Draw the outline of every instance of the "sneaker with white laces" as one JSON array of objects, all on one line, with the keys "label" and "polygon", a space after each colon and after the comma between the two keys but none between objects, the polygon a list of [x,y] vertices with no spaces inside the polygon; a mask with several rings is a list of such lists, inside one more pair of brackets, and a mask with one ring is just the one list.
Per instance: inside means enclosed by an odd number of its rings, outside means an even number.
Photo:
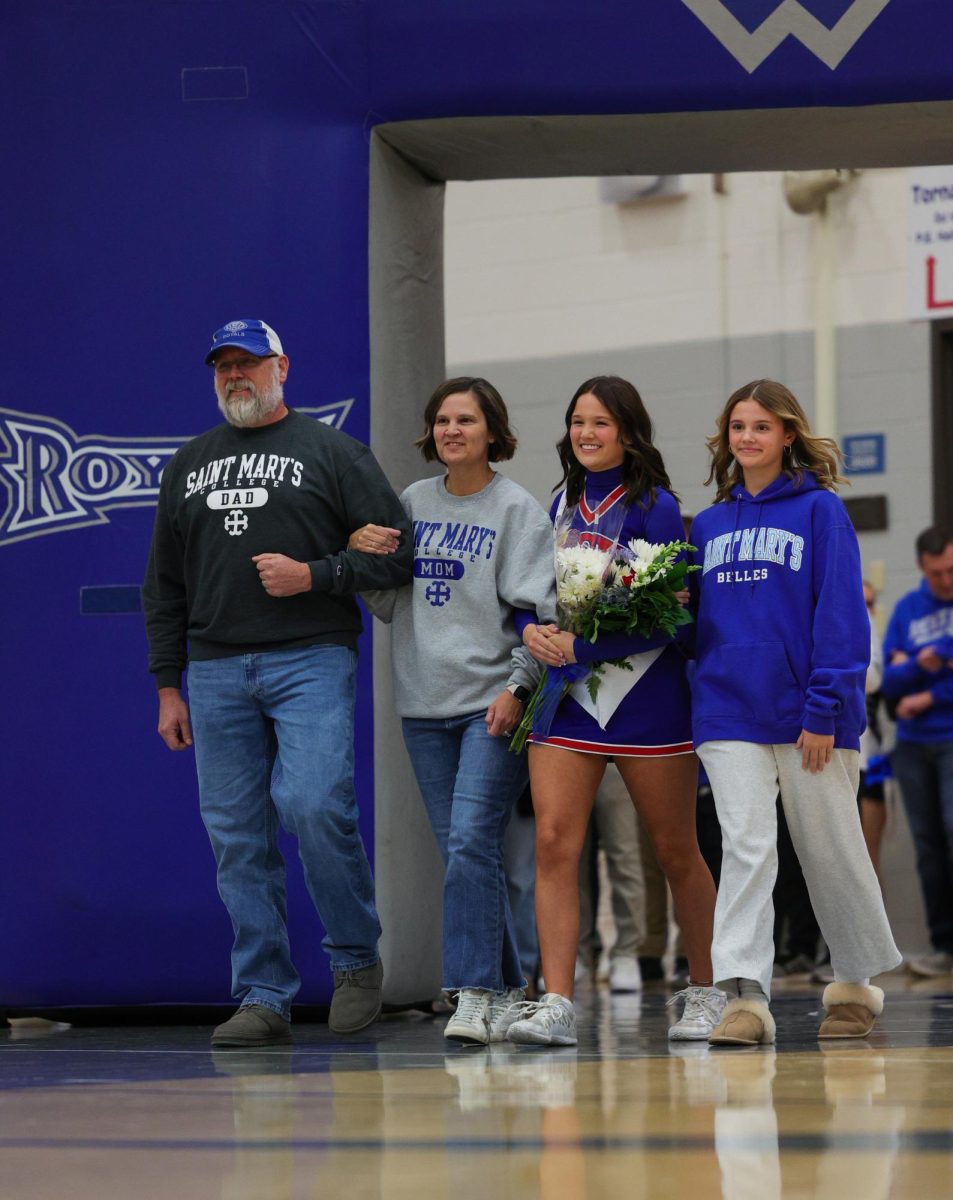
[{"label": "sneaker with white laces", "polygon": [[484,1044],[489,1042],[488,1014],[492,995],[489,991],[477,989],[462,989],[458,994],[456,1011],[445,1026],[444,1035],[447,1039]]},{"label": "sneaker with white laces", "polygon": [[487,1014],[487,1023],[489,1034],[489,1043],[504,1042],[511,1024],[520,1017],[520,1006],[525,1000],[525,988],[511,988],[500,995],[492,995]]},{"label": "sneaker with white laces", "polygon": [[724,993],[713,987],[690,986],[671,997],[667,1002],[667,1007],[674,1005],[681,998],[684,1003],[681,1019],[668,1029],[668,1038],[672,1041],[698,1041],[707,1040],[720,1021],[727,999]]},{"label": "sneaker with white laces", "polygon": [[608,977],[610,991],[614,993],[633,993],[641,990],[642,984],[641,973],[638,960],[635,956],[620,956],[611,960]]},{"label": "sneaker with white laces", "polygon": [[556,993],[546,993],[536,1002],[527,1002],[521,1005],[517,1018],[509,1027],[506,1040],[521,1044],[546,1045],[577,1045],[575,1011],[572,1001]]}]

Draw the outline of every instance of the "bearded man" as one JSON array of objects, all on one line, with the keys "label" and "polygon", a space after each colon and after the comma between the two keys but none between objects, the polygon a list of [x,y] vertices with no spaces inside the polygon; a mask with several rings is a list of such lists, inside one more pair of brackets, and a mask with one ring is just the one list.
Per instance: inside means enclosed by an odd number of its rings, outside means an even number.
[{"label": "bearded man", "polygon": [[[215,333],[205,362],[213,368],[216,394],[225,422],[182,446],[164,470],[143,594],[152,671],[159,696],[159,735],[173,752],[195,746],[201,813],[216,858],[218,889],[233,924],[232,993],[241,1006],[212,1036],[215,1046],[255,1046],[290,1040],[291,1003],[301,983],[289,953],[284,863],[276,841],[279,824],[297,836],[307,886],[327,933],[322,944],[330,958],[335,986],[328,1022],[337,1033],[355,1032],[376,1020],[381,1008],[380,932],[371,873],[358,829],[353,742],[357,641],[362,625],[354,594],[361,589],[394,588],[411,580],[412,548],[406,514],[369,449],[342,432],[286,407],[283,389],[290,365],[275,331],[260,320],[233,320]],[[400,546],[391,556],[347,550],[349,532],[369,522],[401,529]],[[180,689],[187,665],[188,704]]]}]

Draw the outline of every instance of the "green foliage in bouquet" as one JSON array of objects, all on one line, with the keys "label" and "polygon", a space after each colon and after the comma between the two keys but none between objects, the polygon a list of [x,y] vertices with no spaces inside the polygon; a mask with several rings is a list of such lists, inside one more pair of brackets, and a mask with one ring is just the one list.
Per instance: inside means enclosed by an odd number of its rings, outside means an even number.
[{"label": "green foliage in bouquet", "polygon": [[[687,575],[700,567],[676,560],[679,553],[695,551],[695,547],[686,542],[654,544],[636,539],[607,556],[601,588],[590,587],[597,577],[589,563],[590,549],[575,547],[557,551],[557,600],[564,614],[570,613],[571,632],[594,644],[600,633],[620,633],[647,638],[659,631],[672,638],[680,626],[693,622],[691,614],[675,594],[687,587]],[[528,702],[521,721],[512,738],[511,749],[520,753],[530,736],[544,693],[550,693],[549,708],[552,712],[578,677],[578,664],[562,668],[547,668]],[[585,686],[595,702],[607,663],[624,670],[634,669],[627,658],[603,660],[589,665]],[[584,570],[579,565],[579,561],[587,562]]]}]

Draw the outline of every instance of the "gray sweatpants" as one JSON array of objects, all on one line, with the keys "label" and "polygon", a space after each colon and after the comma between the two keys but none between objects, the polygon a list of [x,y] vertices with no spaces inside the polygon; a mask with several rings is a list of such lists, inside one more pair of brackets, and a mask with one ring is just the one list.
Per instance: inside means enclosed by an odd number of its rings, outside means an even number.
[{"label": "gray sweatpants", "polygon": [[798,855],[820,929],[830,951],[835,981],[859,982],[898,965],[902,959],[891,934],[878,882],[863,839],[856,799],[860,755],[854,751],[837,749],[820,775],[802,770],[801,753],[793,744],[766,745],[737,741],[709,741],[696,748],[711,784],[723,840],[723,860],[714,921],[712,960],[716,985],[739,977],[757,981],[769,998],[774,954],[772,893],[777,873],[776,798],[779,790],[792,841]]}]

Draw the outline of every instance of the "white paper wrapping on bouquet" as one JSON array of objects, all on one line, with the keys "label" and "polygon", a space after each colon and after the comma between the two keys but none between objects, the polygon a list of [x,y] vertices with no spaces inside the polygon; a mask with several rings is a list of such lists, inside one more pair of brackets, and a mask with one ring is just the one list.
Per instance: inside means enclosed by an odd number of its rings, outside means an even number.
[{"label": "white paper wrapping on bouquet", "polygon": [[602,677],[595,701],[590,696],[585,679],[577,682],[570,687],[569,694],[598,724],[604,730],[616,710],[628,693],[663,652],[664,646],[651,651],[629,656],[628,661],[631,665],[632,671],[609,664],[604,664]]}]

